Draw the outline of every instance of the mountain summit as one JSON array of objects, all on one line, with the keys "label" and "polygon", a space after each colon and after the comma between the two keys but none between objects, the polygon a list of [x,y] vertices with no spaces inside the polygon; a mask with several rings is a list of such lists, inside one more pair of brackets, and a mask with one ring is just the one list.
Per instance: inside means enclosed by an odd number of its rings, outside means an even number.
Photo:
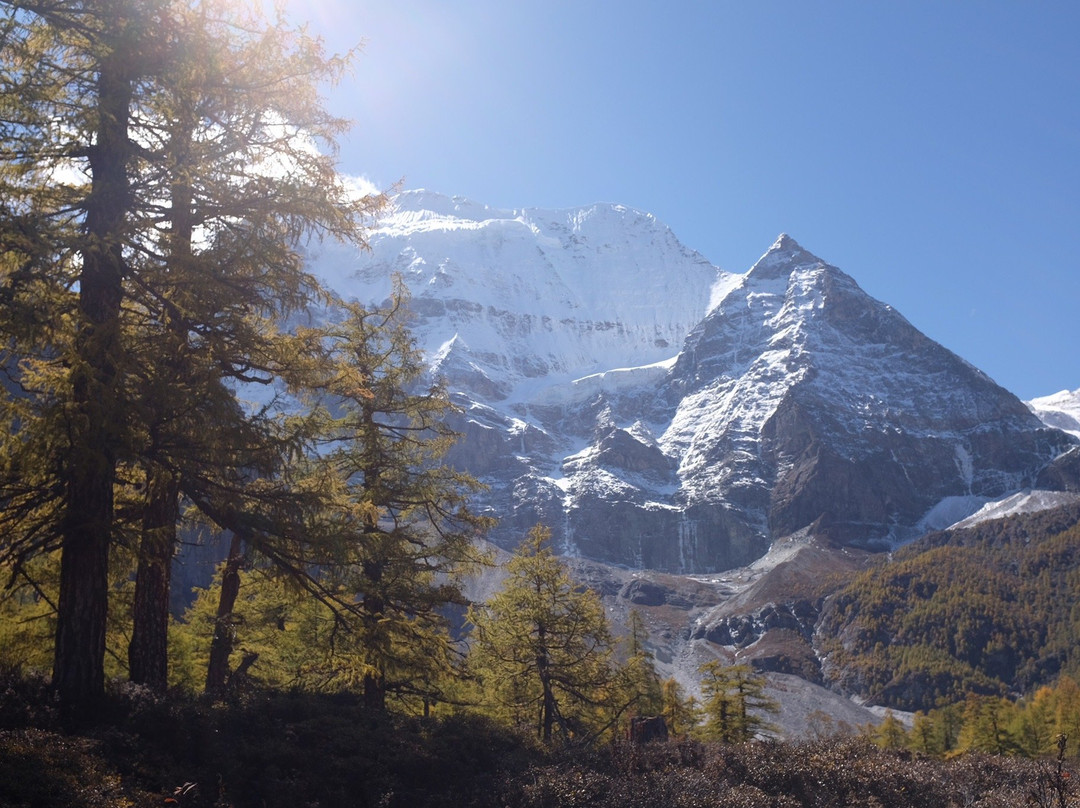
[{"label": "mountain summit", "polygon": [[991,381],[987,376],[918,331],[894,309],[871,298],[847,274],[811,255],[788,237],[781,237],[689,336],[670,376],[668,398],[677,407],[667,445],[682,456],[684,487],[695,487],[700,497],[735,502],[767,535],[784,536],[810,524],[839,542],[869,545],[904,538],[936,504],[949,497],[998,497],[1034,483],[1036,473],[1070,445],[1064,435],[1048,429],[1014,396]]},{"label": "mountain summit", "polygon": [[382,301],[390,292],[392,275],[400,275],[412,293],[413,330],[434,368],[471,399],[491,402],[530,397],[536,387],[618,367],[655,362],[672,357],[689,331],[707,312],[712,288],[724,275],[701,256],[681,245],[670,230],[650,215],[617,205],[596,205],[564,211],[499,210],[425,191],[403,192],[372,237],[370,255],[324,254],[318,266],[335,288],[362,301]]},{"label": "mountain summit", "polygon": [[550,525],[565,553],[632,567],[688,573],[723,570],[751,563],[777,539],[808,529],[835,542],[872,548],[913,536],[934,514],[959,502],[977,506],[1033,484],[1041,471],[1076,440],[1045,425],[1013,395],[913,327],[897,311],[865,294],[852,278],[782,235],[744,275],[724,273],[684,246],[656,218],[620,205],[598,205],[562,211],[500,210],[426,192],[404,193],[371,238],[371,253],[360,256],[325,253],[317,265],[340,292],[364,302],[381,302],[389,292],[391,274],[400,274],[411,290],[415,333],[432,366],[456,397],[463,440],[449,458],[490,485],[485,504],[502,520],[494,539],[509,547],[538,520]]}]

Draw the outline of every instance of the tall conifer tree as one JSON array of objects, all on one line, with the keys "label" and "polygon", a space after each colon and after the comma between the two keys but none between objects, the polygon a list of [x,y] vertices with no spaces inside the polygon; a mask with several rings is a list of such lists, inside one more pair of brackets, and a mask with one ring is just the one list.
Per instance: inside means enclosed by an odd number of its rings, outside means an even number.
[{"label": "tall conifer tree", "polygon": [[388,694],[438,699],[437,680],[451,671],[454,652],[446,623],[445,608],[465,605],[459,575],[483,560],[473,540],[488,528],[491,520],[471,513],[466,498],[479,487],[474,479],[441,463],[441,458],[457,438],[443,421],[451,406],[447,393],[438,385],[424,387],[423,359],[404,323],[407,294],[399,284],[388,308],[371,310],[346,305],[344,318],[328,330],[332,374],[320,387],[329,411],[323,434],[322,462],[330,467],[328,478],[342,481],[327,529],[333,545],[340,548],[326,576],[348,598],[339,604],[351,614],[350,643],[364,658],[363,693],[368,706],[383,709]]},{"label": "tall conifer tree", "polygon": [[501,590],[484,605],[470,609],[472,661],[491,709],[509,721],[531,727],[545,743],[587,736],[597,728],[591,718],[609,697],[613,674],[610,663],[612,643],[602,605],[594,593],[577,585],[549,546],[550,530],[539,525],[532,529],[506,567],[509,576]]},{"label": "tall conifer tree", "polygon": [[707,739],[733,743],[743,743],[772,728],[762,714],[777,712],[779,708],[777,702],[765,694],[765,680],[748,665],[740,664],[726,666],[718,660],[713,660],[701,666],[700,670],[704,675],[702,686],[704,722],[702,733]]},{"label": "tall conifer tree", "polygon": [[[67,717],[78,717],[102,692],[109,549],[116,529],[114,495],[120,463],[141,469],[148,497],[143,515],[143,583],[156,576],[136,611],[159,622],[178,493],[185,490],[189,470],[164,448],[160,436],[182,441],[171,413],[196,411],[208,399],[239,423],[245,416],[234,400],[239,383],[271,384],[288,369],[294,343],[276,336],[281,316],[320,295],[317,286],[303,271],[297,247],[312,233],[362,242],[362,221],[379,200],[351,198],[328,158],[310,144],[330,144],[343,125],[323,110],[316,84],[335,75],[344,63],[324,56],[318,44],[277,25],[239,24],[226,3],[113,0],[55,2],[0,3],[0,71],[5,87],[0,127],[0,240],[4,248],[0,293],[13,302],[2,322],[8,374],[28,403],[8,418],[14,429],[5,448],[5,485],[22,500],[6,496],[5,518],[13,529],[0,549],[16,566],[39,550],[62,547],[54,681]],[[162,642],[157,628],[141,632],[131,651],[141,675],[159,684]],[[50,458],[34,491],[20,481],[11,460],[32,443],[47,446]],[[211,508],[225,514],[213,489],[230,476],[213,470],[191,485]],[[178,363],[157,404],[145,396],[154,364]],[[44,301],[55,318],[49,324],[33,313],[33,301]]]}]

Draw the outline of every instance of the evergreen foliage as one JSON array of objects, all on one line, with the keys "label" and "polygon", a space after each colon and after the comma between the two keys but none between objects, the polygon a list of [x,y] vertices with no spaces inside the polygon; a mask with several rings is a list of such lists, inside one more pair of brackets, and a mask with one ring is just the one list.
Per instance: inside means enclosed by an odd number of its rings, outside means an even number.
[{"label": "evergreen foliage", "polygon": [[[140,521],[143,538],[131,659],[136,677],[162,685],[168,562],[187,467],[172,448],[186,440],[207,449],[183,419],[213,401],[216,423],[236,423],[235,384],[268,383],[284,372],[280,317],[319,296],[317,285],[303,272],[296,248],[306,236],[327,234],[362,244],[362,222],[379,200],[354,198],[314,143],[331,144],[343,125],[323,111],[316,87],[344,67],[304,35],[237,15],[230,3],[104,0],[66,3],[36,2],[0,4],[0,71],[5,87],[0,114],[0,221],[3,366],[16,402],[6,405],[2,476],[6,531],[0,554],[16,575],[32,555],[60,548],[60,570],[53,680],[72,719],[85,712],[103,694],[110,550],[123,539],[125,519]],[[143,486],[146,502],[138,518],[118,510],[129,486]]]},{"label": "evergreen foliage", "polygon": [[662,714],[664,707],[662,684],[655,667],[653,655],[646,646],[648,631],[640,612],[631,609],[627,626],[628,632],[621,645],[625,660],[617,671],[619,696],[615,705],[620,714],[643,716],[654,716]]},{"label": "evergreen foliage", "polygon": [[533,528],[505,567],[508,575],[502,589],[484,604],[469,608],[468,620],[472,628],[470,662],[473,671],[479,678],[484,705],[491,713],[514,726],[530,728],[545,744],[586,739],[603,729],[604,708],[610,704],[613,675],[611,664],[612,642],[600,600],[592,591],[578,587],[549,545],[550,530],[540,525]]},{"label": "evergreen foliage", "polygon": [[[1002,697],[970,694],[961,702],[914,714],[908,729],[888,710],[885,719],[869,732],[877,745],[890,749],[909,749],[926,755],[953,756],[963,753],[982,753],[994,755],[1016,755],[1040,759],[1055,754],[1062,738],[1073,739],[1080,720],[1080,702],[1076,697],[1080,689],[1071,677],[1063,676],[1053,686],[1044,686],[1028,697],[1013,701]],[[1063,753],[1075,758],[1078,751],[1074,744]]]},{"label": "evergreen foliage", "polygon": [[[371,707],[383,708],[389,695],[413,709],[443,700],[443,686],[462,664],[447,622],[447,607],[465,607],[459,576],[485,561],[474,542],[490,521],[470,512],[466,498],[478,487],[472,479],[438,462],[455,437],[441,420],[451,404],[439,387],[416,391],[423,377],[421,359],[401,321],[401,297],[387,309],[367,311],[351,305],[341,308],[341,319],[323,333],[319,382],[304,392],[312,414],[314,455],[300,463],[304,488],[318,492],[319,508],[304,526],[306,545],[292,556],[287,545],[254,541],[241,588],[238,564],[226,561],[212,591],[202,592],[186,620],[187,648],[212,668],[215,642],[221,649],[223,674],[256,655],[245,671],[263,684],[321,690],[359,689]],[[228,626],[222,629],[221,596],[231,575],[234,589],[227,612]],[[218,691],[226,685],[224,677],[213,684]]]},{"label": "evergreen foliage", "polygon": [[688,737],[691,731],[700,721],[701,716],[695,700],[691,697],[686,695],[683,687],[673,677],[663,681],[661,698],[662,702],[661,714],[664,718],[670,735],[677,738]]},{"label": "evergreen foliage", "polygon": [[725,665],[718,660],[712,660],[701,666],[700,671],[703,675],[702,686],[702,710],[704,721],[700,733],[704,739],[729,743],[742,743],[769,732],[772,728],[761,713],[777,712],[780,706],[764,693],[765,680],[747,664]]},{"label": "evergreen foliage", "polygon": [[[383,198],[355,196],[333,167],[334,140],[345,125],[323,110],[318,85],[339,76],[348,60],[325,55],[315,39],[222,1],[102,2],[4,4],[2,74],[13,92],[3,95],[0,234],[3,244],[0,328],[6,384],[0,452],[0,563],[8,583],[3,608],[12,614],[11,665],[42,664],[43,629],[55,630],[53,670],[62,705],[75,717],[101,699],[106,670],[161,691],[169,681],[169,575],[181,525],[195,519],[233,536],[213,611],[204,595],[196,604],[205,638],[184,627],[174,641],[173,680],[193,685],[192,659],[206,666],[206,688],[220,695],[235,674],[318,689],[360,686],[371,705],[382,707],[388,694],[429,701],[460,661],[446,623],[446,606],[465,606],[457,575],[482,560],[472,541],[489,524],[466,507],[476,482],[439,463],[453,437],[442,422],[450,403],[442,389],[421,390],[423,364],[402,322],[403,289],[387,311],[368,311],[332,298],[303,268],[302,251],[309,238],[330,237],[363,246],[364,224]],[[240,599],[243,566],[258,586]],[[300,326],[322,318],[327,327]]]},{"label": "evergreen foliage", "polygon": [[348,616],[342,638],[364,659],[363,689],[369,706],[383,707],[388,693],[427,701],[441,698],[438,683],[457,667],[445,615],[448,606],[465,607],[459,576],[484,561],[474,540],[486,530],[492,520],[472,514],[466,500],[479,487],[473,479],[439,462],[456,438],[443,421],[451,405],[446,392],[437,386],[417,392],[424,373],[422,358],[403,323],[405,292],[400,287],[388,309],[368,311],[349,305],[341,322],[330,329],[328,337],[332,374],[320,387],[330,411],[320,434],[320,463],[329,468],[326,479],[339,482],[325,528],[334,554],[323,575],[338,593],[332,603]]}]

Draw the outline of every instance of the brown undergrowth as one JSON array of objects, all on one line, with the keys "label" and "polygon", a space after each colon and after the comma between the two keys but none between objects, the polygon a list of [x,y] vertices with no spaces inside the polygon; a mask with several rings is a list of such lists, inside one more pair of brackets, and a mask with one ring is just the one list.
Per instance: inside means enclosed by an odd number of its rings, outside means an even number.
[{"label": "brown undergrowth", "polygon": [[166,805],[223,808],[368,807],[595,808],[828,808],[844,806],[943,808],[1080,808],[1070,769],[1059,762],[971,754],[947,761],[879,749],[862,738],[840,737],[800,743],[758,742],[736,745],[705,744],[684,740],[635,746],[621,741],[586,749],[545,750],[512,731],[473,715],[423,719],[366,711],[355,697],[262,692],[222,705],[179,696],[159,697],[131,687],[110,695],[108,718],[76,735],[61,733],[42,683],[9,677],[0,683],[0,806],[125,808]]}]

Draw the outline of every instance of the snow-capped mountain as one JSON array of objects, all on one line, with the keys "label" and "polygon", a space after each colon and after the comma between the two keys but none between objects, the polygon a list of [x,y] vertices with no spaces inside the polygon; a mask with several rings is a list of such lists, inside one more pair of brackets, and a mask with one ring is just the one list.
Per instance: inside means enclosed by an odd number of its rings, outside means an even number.
[{"label": "snow-capped mountain", "polygon": [[411,290],[414,332],[434,371],[443,377],[462,410],[458,427],[465,437],[448,458],[491,486],[483,504],[502,519],[493,539],[508,547],[538,520],[551,526],[566,553],[633,567],[690,573],[745,566],[765,554],[773,541],[809,527],[818,535],[846,544],[877,546],[909,537],[940,503],[965,499],[978,505],[1026,488],[1077,439],[1043,424],[1025,405],[969,364],[921,334],[893,309],[867,296],[850,277],[782,236],[744,276],[725,273],[682,244],[652,216],[612,204],[563,211],[499,210],[426,192],[402,193],[370,239],[371,251],[360,256],[327,250],[316,267],[340,293],[366,303],[384,300],[396,272]]}]

